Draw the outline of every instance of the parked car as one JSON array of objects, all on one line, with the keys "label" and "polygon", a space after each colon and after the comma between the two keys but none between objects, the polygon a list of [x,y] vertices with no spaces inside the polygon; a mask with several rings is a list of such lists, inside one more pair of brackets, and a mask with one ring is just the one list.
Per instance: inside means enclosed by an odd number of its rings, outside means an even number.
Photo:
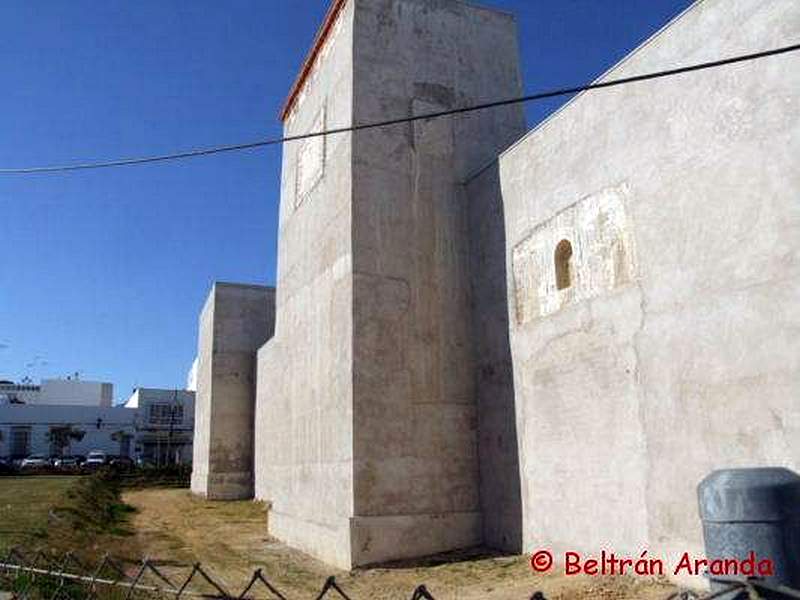
[{"label": "parked car", "polygon": [[93,450],[88,453],[86,460],[82,465],[85,470],[95,470],[106,465],[108,461],[107,454],[101,450]]},{"label": "parked car", "polygon": [[8,475],[12,474],[16,472],[16,470],[10,462],[0,458],[0,475]]},{"label": "parked car", "polygon": [[133,470],[136,468],[136,464],[133,459],[125,456],[114,456],[109,459],[109,466],[116,471],[123,472],[128,472]]},{"label": "parked car", "polygon": [[49,457],[43,454],[31,454],[20,462],[20,469],[36,469],[51,467]]},{"label": "parked car", "polygon": [[136,466],[140,468],[147,468],[156,466],[155,462],[146,458],[138,456],[135,461]]},{"label": "parked car", "polygon": [[53,466],[60,470],[77,470],[80,466],[81,463],[79,462],[78,457],[72,456],[64,456],[55,459]]}]

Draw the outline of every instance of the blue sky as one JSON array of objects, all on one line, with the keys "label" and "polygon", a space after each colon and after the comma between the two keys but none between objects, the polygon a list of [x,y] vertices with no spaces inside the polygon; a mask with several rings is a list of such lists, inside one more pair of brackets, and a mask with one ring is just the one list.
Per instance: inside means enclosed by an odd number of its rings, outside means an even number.
[{"label": "blue sky", "polygon": [[[213,280],[275,284],[280,165],[280,147],[154,165],[34,176],[0,176],[0,379],[56,377],[79,371],[83,378],[114,382],[116,399],[126,399],[133,386],[182,387],[195,352],[197,315]],[[0,168],[64,163],[153,154],[248,141],[281,134],[277,114],[327,7],[321,0],[103,0],[4,0],[0,5]],[[533,91],[588,81],[601,73],[691,3],[687,0],[485,0],[481,3],[517,14],[526,91]],[[528,106],[529,125],[534,125],[563,101]]]}]

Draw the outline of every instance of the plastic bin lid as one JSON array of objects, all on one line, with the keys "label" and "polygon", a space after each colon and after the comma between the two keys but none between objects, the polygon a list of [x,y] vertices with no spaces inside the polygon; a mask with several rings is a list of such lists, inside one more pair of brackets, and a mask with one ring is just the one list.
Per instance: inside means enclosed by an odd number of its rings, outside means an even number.
[{"label": "plastic bin lid", "polygon": [[800,519],[800,476],[789,469],[767,467],[769,468],[746,468],[717,470],[708,475],[698,486],[699,511],[701,519],[705,522],[764,522]]}]

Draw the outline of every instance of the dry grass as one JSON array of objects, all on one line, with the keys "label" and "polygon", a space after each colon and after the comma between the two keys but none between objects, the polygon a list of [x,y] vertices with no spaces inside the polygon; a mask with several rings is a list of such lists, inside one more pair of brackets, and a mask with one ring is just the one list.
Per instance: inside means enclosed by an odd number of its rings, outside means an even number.
[{"label": "dry grass", "polygon": [[97,477],[84,476],[80,477],[26,476],[0,478],[0,554],[13,546],[28,552],[46,550],[53,554],[61,554],[71,551],[76,557],[91,560],[108,549],[115,551],[125,546],[132,555],[140,553],[134,537],[128,526],[131,508],[120,501],[118,489],[114,484]]},{"label": "dry grass", "polygon": [[675,590],[664,582],[627,578],[602,579],[556,576],[535,576],[531,571],[526,558],[494,556],[473,552],[447,555],[423,564],[400,564],[348,573],[339,571],[275,541],[267,535],[267,510],[262,504],[251,502],[208,502],[192,497],[187,490],[148,489],[125,492],[124,500],[137,508],[132,523],[136,533],[128,547],[158,558],[171,558],[187,562],[202,561],[232,589],[242,589],[253,570],[260,567],[273,584],[288,596],[296,598],[314,598],[326,578],[333,573],[344,590],[358,599],[409,598],[416,585],[424,583],[438,600],[527,600],[538,589],[550,600],[582,599],[623,600],[661,600]]},{"label": "dry grass", "polygon": [[0,478],[0,551],[15,545],[35,543],[44,537],[48,527],[49,513],[63,498],[65,493],[77,480],[73,477],[4,477]]}]

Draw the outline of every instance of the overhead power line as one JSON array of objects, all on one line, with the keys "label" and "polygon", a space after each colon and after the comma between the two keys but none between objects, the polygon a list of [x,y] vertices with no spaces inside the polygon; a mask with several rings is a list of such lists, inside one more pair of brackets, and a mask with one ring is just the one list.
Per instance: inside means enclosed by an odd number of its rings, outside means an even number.
[{"label": "overhead power line", "polygon": [[0,175],[51,173],[125,166],[169,161],[251,149],[318,137],[385,127],[412,122],[432,119],[541,100],[555,97],[572,95],[577,93],[613,87],[730,65],[788,53],[800,50],[800,43],[774,49],[676,68],[600,82],[546,91],[520,97],[405,117],[284,137],[260,140],[252,142],[204,148],[168,154],[85,163],[19,168],[0,168]]}]

